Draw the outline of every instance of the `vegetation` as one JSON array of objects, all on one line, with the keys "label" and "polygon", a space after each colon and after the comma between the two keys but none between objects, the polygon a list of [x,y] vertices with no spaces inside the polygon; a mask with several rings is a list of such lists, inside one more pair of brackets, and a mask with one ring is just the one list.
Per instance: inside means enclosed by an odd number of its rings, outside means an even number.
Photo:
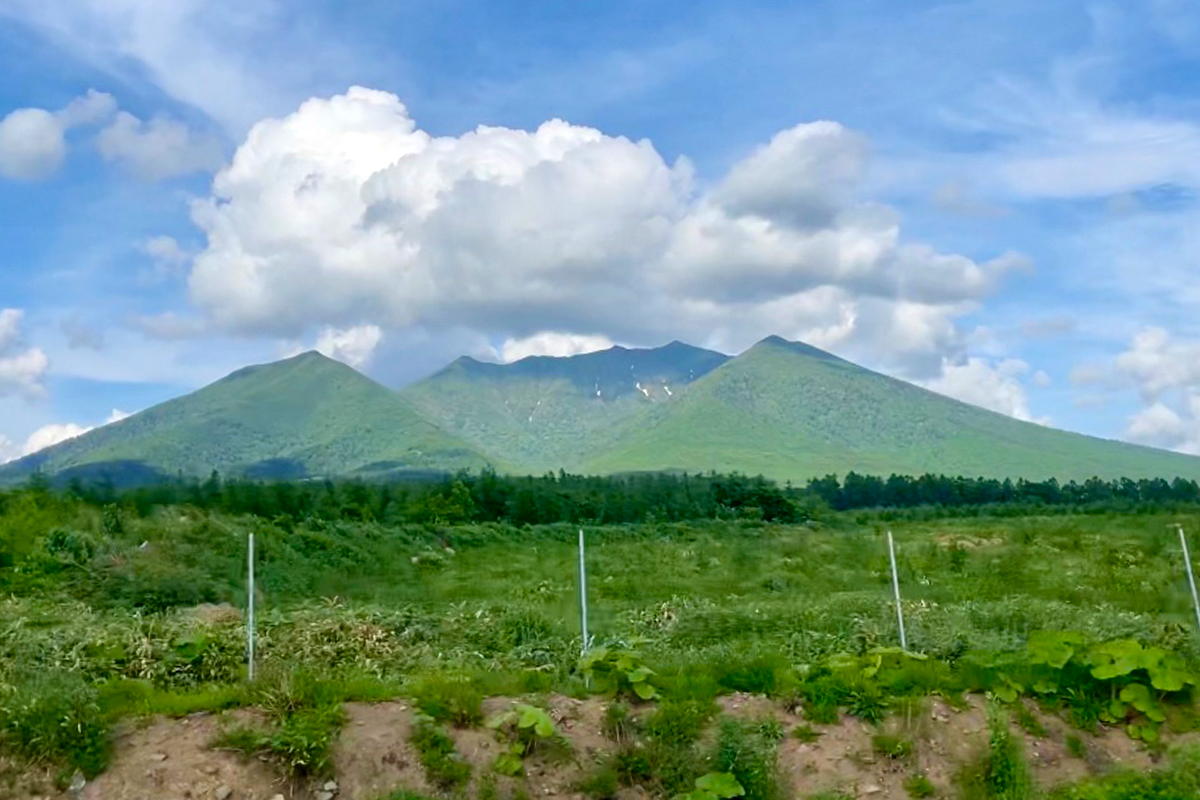
[{"label": "vegetation", "polygon": [[0,470],[0,479],[20,480],[34,470],[87,480],[109,477],[118,484],[153,483],[179,475],[202,476],[213,470],[255,477],[297,479],[312,475],[350,475],[358,471],[425,471],[505,465],[503,461],[491,460],[427,420],[395,393],[342,364],[313,352],[276,363],[246,368],[192,394],[162,404],[19,461]]},{"label": "vegetation", "polygon": [[[786,732],[776,720],[721,718],[715,698],[735,691],[766,695],[808,717],[791,735],[811,742],[816,726],[848,714],[880,726],[872,746],[923,797],[916,734],[893,721],[929,717],[927,695],[987,694],[996,706],[990,745],[960,772],[958,787],[967,799],[1032,797],[1017,738],[1002,715],[1036,733],[1037,720],[1022,703],[1035,702],[1082,727],[1118,726],[1147,746],[1196,726],[1200,660],[1173,521],[1196,530],[1196,517],[1148,512],[889,520],[894,534],[911,651],[899,650],[884,527],[876,515],[824,510],[804,524],[766,522],[757,515],[588,527],[591,626],[598,643],[580,658],[575,524],[416,523],[351,513],[361,483],[311,487],[319,509],[271,516],[246,513],[256,488],[263,496],[284,488],[212,480],[194,504],[138,503],[144,492],[106,498],[39,486],[0,494],[0,536],[7,559],[0,576],[0,754],[74,773],[103,770],[114,724],[123,717],[249,706],[265,711],[262,723],[227,729],[220,744],[272,760],[299,777],[326,773],[345,700],[408,696],[421,713],[411,740],[433,785],[457,793],[472,777],[448,729],[480,725],[485,696],[522,698],[492,724],[509,748],[495,766],[493,781],[523,772],[529,758],[559,754],[557,731],[538,694],[608,695],[603,727],[616,752],[583,779],[579,791],[606,800],[622,785],[637,785],[662,798],[716,790],[710,774],[731,775],[747,799],[778,800],[783,795],[775,761]],[[1184,780],[1185,753],[1146,779],[1118,776],[1057,790],[1064,800],[1140,797],[1111,787],[1147,787],[1145,797]],[[259,558],[259,680],[245,682],[243,541],[253,531]],[[743,478],[709,476],[704,497],[757,485]],[[625,486],[654,487],[649,477]]]},{"label": "vegetation", "polygon": [[738,472],[800,483],[815,475],[853,471],[884,476],[940,473],[1039,481],[1170,477],[1200,479],[1200,458],[1068,433],[980,409],[862,368],[811,347],[771,337],[733,359],[678,343],[652,350],[613,350],[561,359],[533,358],[502,366],[463,359],[417,385],[396,393],[314,352],[273,364],[243,369],[210,386],[1,468],[0,484],[19,482],[38,471],[59,481],[108,478],[118,485],[155,483],[178,476],[201,478],[215,469],[229,476],[263,479],[425,477],[490,466],[500,472],[537,474],[564,469],[602,475],[665,471]]},{"label": "vegetation", "polygon": [[452,791],[464,787],[470,779],[472,770],[470,766],[457,750],[453,740],[430,718],[419,715],[410,736],[410,742],[417,751],[430,783],[446,791]]}]

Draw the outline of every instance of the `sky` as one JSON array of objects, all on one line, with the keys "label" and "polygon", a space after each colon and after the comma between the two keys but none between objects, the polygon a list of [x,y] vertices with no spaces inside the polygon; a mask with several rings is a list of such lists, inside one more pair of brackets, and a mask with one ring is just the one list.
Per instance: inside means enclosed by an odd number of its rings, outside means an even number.
[{"label": "sky", "polygon": [[588,0],[558,6],[497,0],[158,2],[154,0],[0,0],[0,461],[17,457],[205,385],[238,368],[315,348],[397,388],[464,354],[497,361],[681,341],[736,354],[769,334],[805,341],[872,368],[1005,414],[1070,430],[1200,454],[1200,5],[1183,0],[1107,2],[817,0],[813,2]]}]

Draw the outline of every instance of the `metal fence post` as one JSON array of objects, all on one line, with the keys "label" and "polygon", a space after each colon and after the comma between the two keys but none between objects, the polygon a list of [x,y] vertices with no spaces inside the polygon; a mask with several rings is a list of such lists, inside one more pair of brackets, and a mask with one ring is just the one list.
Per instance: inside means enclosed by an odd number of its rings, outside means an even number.
[{"label": "metal fence post", "polygon": [[892,533],[889,529],[887,535],[894,596],[899,627],[899,632],[902,650],[908,651],[906,633],[901,601],[896,560]]}]

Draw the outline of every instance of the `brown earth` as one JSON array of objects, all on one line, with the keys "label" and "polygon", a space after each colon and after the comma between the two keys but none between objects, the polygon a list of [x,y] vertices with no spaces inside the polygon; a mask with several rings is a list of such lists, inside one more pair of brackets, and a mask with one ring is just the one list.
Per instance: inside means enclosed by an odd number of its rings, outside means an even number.
[{"label": "brown earth", "polygon": [[[112,767],[77,794],[52,792],[48,775],[30,775],[24,789],[9,797],[54,800],[191,800],[327,800],[376,800],[401,789],[436,797],[408,737],[414,716],[410,702],[346,704],[347,722],[334,751],[335,792],[322,795],[324,780],[315,785],[292,785],[273,764],[213,749],[212,743],[224,726],[256,718],[248,711],[193,715],[183,719],[157,719],[130,725],[119,735]],[[915,705],[904,718],[891,718],[877,728],[849,716],[834,725],[811,725],[820,736],[808,743],[791,734],[806,723],[802,716],[761,697],[735,695],[718,700],[723,713],[749,719],[776,718],[788,733],[779,750],[780,770],[798,800],[822,791],[840,791],[857,798],[907,798],[902,782],[916,772],[927,776],[943,797],[952,796],[952,775],[959,765],[987,745],[988,735],[984,700],[972,697],[965,709],[956,709],[936,697]],[[571,748],[570,756],[553,760],[530,758],[524,779],[497,777],[490,767],[503,748],[493,731],[484,728],[450,731],[458,749],[474,769],[466,797],[490,796],[498,800],[584,800],[576,783],[618,748],[602,735],[605,700],[551,696],[546,707]],[[1106,730],[1095,736],[1073,730],[1066,722],[1031,705],[1027,708],[1046,730],[1046,736],[1033,736],[1014,726],[1012,731],[1022,737],[1035,779],[1041,787],[1076,780],[1120,765],[1145,770],[1153,764],[1149,754],[1120,730]],[[871,739],[879,732],[899,734],[913,743],[913,754],[897,760],[875,752]],[[495,697],[484,704],[487,717],[505,711],[517,701]],[[1085,759],[1070,755],[1065,741],[1072,732],[1085,743]],[[647,800],[644,791],[622,790],[617,800]]]}]

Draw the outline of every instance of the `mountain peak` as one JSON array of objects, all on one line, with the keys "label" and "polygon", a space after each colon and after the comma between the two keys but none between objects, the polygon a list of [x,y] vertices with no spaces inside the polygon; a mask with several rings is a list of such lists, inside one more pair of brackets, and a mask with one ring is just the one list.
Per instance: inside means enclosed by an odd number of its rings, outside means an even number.
[{"label": "mountain peak", "polygon": [[747,353],[758,351],[783,351],[825,361],[852,364],[833,354],[801,341],[791,341],[777,335],[770,335],[760,341],[750,348]]}]

